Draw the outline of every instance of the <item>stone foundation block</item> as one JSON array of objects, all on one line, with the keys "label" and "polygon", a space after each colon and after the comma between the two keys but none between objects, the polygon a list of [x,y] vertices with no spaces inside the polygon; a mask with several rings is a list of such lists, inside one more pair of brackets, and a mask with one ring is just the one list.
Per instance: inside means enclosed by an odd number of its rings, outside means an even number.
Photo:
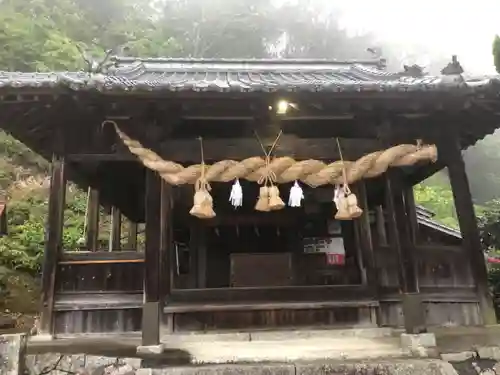
[{"label": "stone foundation block", "polygon": [[477,351],[479,355],[480,358],[485,359],[493,359],[497,361],[500,361],[500,347],[494,346],[490,346],[492,347],[477,347]]},{"label": "stone foundation block", "polygon": [[297,364],[296,375],[329,375],[333,374],[352,375],[372,375],[377,374],[400,375],[458,375],[452,365],[443,361],[435,360],[408,359],[406,360],[398,360],[366,362],[338,362],[310,364]]},{"label": "stone foundation block", "polygon": [[5,375],[22,375],[25,371],[25,365],[24,360],[27,336],[24,334],[10,334],[6,335],[0,335],[0,374]]},{"label": "stone foundation block", "polygon": [[137,354],[140,355],[159,355],[163,353],[164,351],[164,347],[163,343],[158,345],[142,346],[138,346],[137,349]]},{"label": "stone foundation block", "polygon": [[410,334],[405,333],[401,335],[401,344],[403,349],[420,347],[427,348],[431,348],[436,347],[436,339],[434,333]]},{"label": "stone foundation block", "polygon": [[451,353],[442,353],[441,355],[441,359],[448,362],[462,362],[467,360],[473,357],[475,353],[471,351],[463,351],[465,352]]},{"label": "stone foundation block", "polygon": [[295,369],[294,365],[282,364],[260,364],[256,365],[244,364],[239,365],[231,364],[218,364],[220,365],[202,366],[176,367],[161,369],[153,369],[151,373],[136,373],[136,375],[226,375],[230,374],[251,375],[295,375]]}]

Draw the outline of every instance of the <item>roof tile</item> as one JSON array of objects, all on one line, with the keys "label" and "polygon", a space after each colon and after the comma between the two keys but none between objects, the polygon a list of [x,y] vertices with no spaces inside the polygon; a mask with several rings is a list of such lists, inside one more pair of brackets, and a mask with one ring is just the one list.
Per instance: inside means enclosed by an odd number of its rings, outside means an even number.
[{"label": "roof tile", "polygon": [[93,74],[82,72],[27,73],[15,72],[0,72],[0,88],[40,88],[61,87],[76,90],[123,91],[212,91],[216,92],[233,91],[243,92],[254,91],[266,92],[279,91],[291,92],[300,91],[349,92],[412,91],[422,91],[475,90],[489,87],[494,83],[500,82],[497,76],[479,79],[465,80],[461,77],[434,76],[410,77],[404,74],[387,72],[373,63],[351,63],[321,60],[218,60],[150,59],[139,60],[129,59],[114,59],[115,63],[106,74],[99,73]]}]

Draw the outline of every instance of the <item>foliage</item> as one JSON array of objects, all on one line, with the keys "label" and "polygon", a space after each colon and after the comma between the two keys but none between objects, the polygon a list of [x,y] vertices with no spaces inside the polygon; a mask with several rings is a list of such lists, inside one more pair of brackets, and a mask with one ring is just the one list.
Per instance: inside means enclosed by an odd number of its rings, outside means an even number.
[{"label": "foliage", "polygon": [[[17,269],[31,273],[39,272],[40,262],[44,250],[45,230],[45,224],[48,206],[47,193],[47,180],[37,181],[33,179],[21,187],[19,185],[11,189],[11,197],[8,209],[9,235],[0,238],[0,264],[13,269]],[[73,186],[69,186],[67,193],[67,206],[65,212],[65,217],[63,241],[63,248],[67,250],[78,250],[78,242],[83,234],[83,222],[86,200],[85,195]]]},{"label": "foliage", "polygon": [[482,205],[489,201],[500,198],[500,163],[498,162],[500,158],[500,134],[497,130],[493,135],[488,136],[469,149],[464,154],[464,159],[466,163],[466,169],[471,187],[471,191],[474,197],[475,203]]},{"label": "foliage", "polygon": [[422,183],[414,187],[415,199],[417,203],[430,210],[435,214],[435,219],[443,224],[454,228],[458,228],[458,223],[454,203],[452,192],[449,186],[435,185],[429,185],[425,183]]},{"label": "foliage", "polygon": [[490,252],[498,252],[500,249],[500,200],[494,200],[487,203],[482,211],[478,215],[478,223],[481,235],[482,242],[484,250]]},{"label": "foliage", "polygon": [[493,46],[493,50],[494,64],[498,73],[500,73],[500,37],[497,35],[494,40]]}]

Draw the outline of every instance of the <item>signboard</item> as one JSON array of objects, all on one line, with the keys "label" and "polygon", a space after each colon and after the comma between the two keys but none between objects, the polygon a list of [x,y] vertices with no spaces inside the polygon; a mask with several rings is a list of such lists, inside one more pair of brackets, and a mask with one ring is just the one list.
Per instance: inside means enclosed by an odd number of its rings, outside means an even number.
[{"label": "signboard", "polygon": [[323,238],[311,237],[309,238],[304,238],[304,253],[325,253],[326,258],[328,264],[333,265],[345,265],[345,251],[343,239],[342,237],[333,237]]}]

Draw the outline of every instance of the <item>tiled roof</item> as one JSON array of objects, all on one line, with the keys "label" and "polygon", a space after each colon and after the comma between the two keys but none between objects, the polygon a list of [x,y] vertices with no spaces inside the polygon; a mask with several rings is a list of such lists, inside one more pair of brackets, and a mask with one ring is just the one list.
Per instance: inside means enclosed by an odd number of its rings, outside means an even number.
[{"label": "tiled roof", "polygon": [[412,76],[407,73],[391,73],[383,70],[380,64],[372,61],[358,62],[341,62],[322,60],[211,60],[177,59],[151,59],[115,58],[111,66],[107,66],[106,73],[67,72],[40,73],[0,72],[0,88],[66,88],[76,90],[122,91],[156,91],[269,92],[279,91],[290,92],[298,91],[325,92],[355,92],[454,91],[458,90],[466,92],[487,89],[500,81],[498,77],[483,77],[479,79],[464,79],[462,75]]},{"label": "tiled roof", "polygon": [[427,227],[441,232],[450,236],[454,237],[458,239],[462,239],[461,231],[442,224],[432,219],[435,214],[431,211],[419,205],[416,206],[417,219],[418,223]]}]

